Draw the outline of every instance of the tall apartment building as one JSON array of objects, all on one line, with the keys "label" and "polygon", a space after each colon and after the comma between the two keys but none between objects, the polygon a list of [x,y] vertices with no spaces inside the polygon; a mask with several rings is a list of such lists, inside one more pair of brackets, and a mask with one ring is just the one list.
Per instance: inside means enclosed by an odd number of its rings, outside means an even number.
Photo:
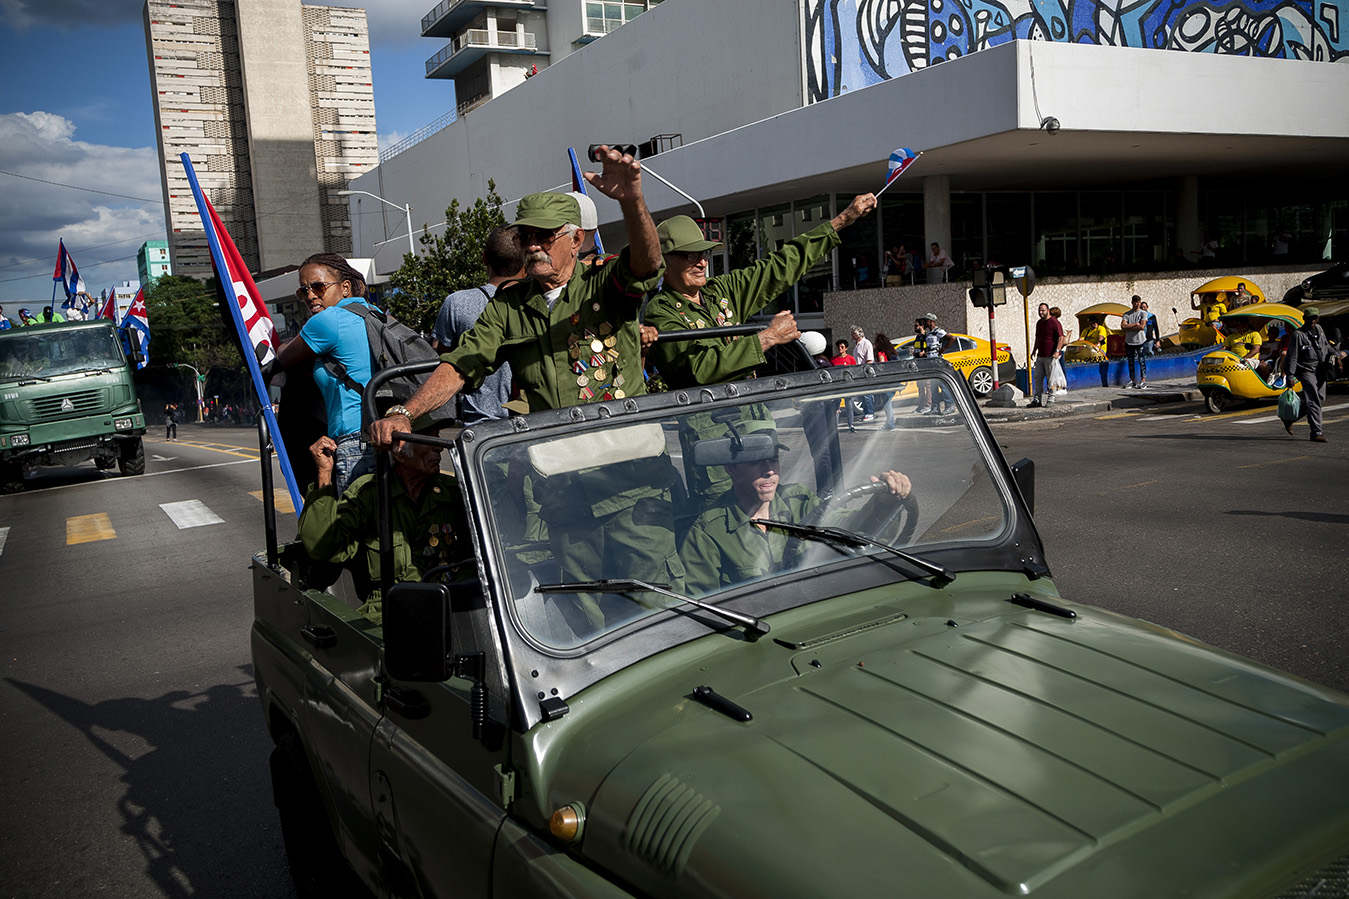
[{"label": "tall apartment building", "polygon": [[626,23],[662,1],[658,0],[625,0],[621,2],[586,0],[508,0],[443,0],[421,19],[423,37],[449,38],[449,42],[426,62],[426,78],[454,80],[458,115],[462,115],[518,85],[534,73]]},{"label": "tall apartment building", "polygon": [[352,248],[348,203],[335,192],[379,162],[367,24],[364,9],[303,5],[296,0],[147,0],[144,15],[172,267],[176,273],[205,279],[212,274],[210,251],[179,155],[188,152],[203,188],[253,273],[295,265],[315,251],[350,253]]},{"label": "tall apartment building", "polygon": [[146,241],[140,248],[137,254],[138,276],[140,283],[148,285],[156,278],[173,273],[169,253],[169,244],[165,241]]}]

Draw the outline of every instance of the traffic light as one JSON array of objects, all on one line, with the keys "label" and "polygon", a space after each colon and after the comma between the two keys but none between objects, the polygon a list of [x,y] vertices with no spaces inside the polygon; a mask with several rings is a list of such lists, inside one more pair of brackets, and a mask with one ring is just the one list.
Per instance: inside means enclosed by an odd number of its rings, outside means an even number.
[{"label": "traffic light", "polygon": [[632,156],[634,158],[639,158],[639,154],[638,145],[630,144],[612,143],[614,144],[595,144],[589,145],[587,157],[591,162],[601,162],[598,155],[600,146],[608,146],[611,150],[616,150],[623,154]]}]

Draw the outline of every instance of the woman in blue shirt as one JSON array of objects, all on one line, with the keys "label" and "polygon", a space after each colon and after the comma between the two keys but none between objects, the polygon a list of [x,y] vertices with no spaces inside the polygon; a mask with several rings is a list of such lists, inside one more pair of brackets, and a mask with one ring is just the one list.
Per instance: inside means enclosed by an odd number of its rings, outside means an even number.
[{"label": "woman in blue shirt", "polygon": [[374,468],[373,450],[362,437],[361,393],[349,387],[327,367],[327,363],[340,363],[351,380],[359,384],[367,384],[372,376],[373,362],[363,317],[342,308],[354,304],[365,304],[366,285],[362,276],[340,255],[325,253],[307,257],[299,272],[300,286],[295,295],[310,307],[311,316],[299,335],[282,348],[279,358],[281,366],[288,370],[311,366],[314,380],[323,398],[327,416],[327,434],[336,444],[334,455],[334,480],[339,496],[349,483]]}]

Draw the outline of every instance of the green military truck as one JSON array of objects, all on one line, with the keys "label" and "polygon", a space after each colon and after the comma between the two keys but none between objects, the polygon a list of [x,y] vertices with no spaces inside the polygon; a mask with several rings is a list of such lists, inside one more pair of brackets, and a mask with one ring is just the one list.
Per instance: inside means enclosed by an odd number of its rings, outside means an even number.
[{"label": "green military truck", "polygon": [[26,472],[37,465],[72,466],[91,459],[100,470],[118,466],[123,475],[141,475],[146,468],[142,436],[147,429],[132,377],[133,370],[112,321],[94,321],[44,324],[0,331],[0,493],[21,492]]},{"label": "green military truck", "polygon": [[[1032,518],[1033,466],[1006,464],[965,383],[944,360],[914,360],[779,376],[577,407],[475,426],[444,443],[443,466],[456,472],[471,528],[448,538],[468,542],[477,570],[433,568],[423,582],[390,585],[379,627],[334,595],[304,583],[294,544],[255,556],[252,650],[259,699],[274,743],[271,773],[292,873],[302,896],[1094,897],[1322,895],[1324,883],[1343,884],[1349,829],[1349,697],[1058,592]],[[910,415],[897,430],[838,431],[839,404],[860,393],[911,396],[921,384],[956,396],[956,413],[937,421]],[[643,560],[644,580],[622,560],[631,546],[678,548]],[[401,537],[414,555],[436,533]]]}]

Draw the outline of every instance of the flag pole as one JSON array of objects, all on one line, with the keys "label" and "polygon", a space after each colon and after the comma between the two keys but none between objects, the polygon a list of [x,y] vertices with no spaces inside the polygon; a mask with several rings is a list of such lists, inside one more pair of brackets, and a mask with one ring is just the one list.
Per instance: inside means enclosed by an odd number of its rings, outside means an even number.
[{"label": "flag pole", "polygon": [[[578,193],[588,196],[585,183],[574,148],[569,147],[568,151],[570,163],[572,169],[573,185]],[[602,256],[605,254],[598,226],[591,235],[597,252]]]}]

